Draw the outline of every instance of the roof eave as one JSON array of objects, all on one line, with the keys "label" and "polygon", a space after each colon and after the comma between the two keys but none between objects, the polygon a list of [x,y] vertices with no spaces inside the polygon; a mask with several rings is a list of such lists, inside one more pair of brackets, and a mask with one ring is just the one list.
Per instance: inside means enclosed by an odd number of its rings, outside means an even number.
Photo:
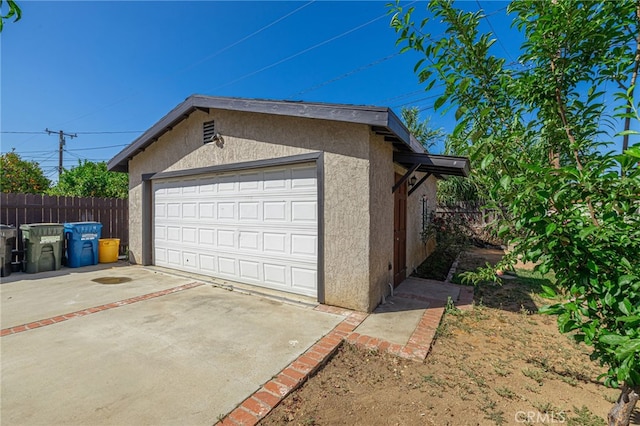
[{"label": "roof eave", "polygon": [[128,172],[128,162],[136,155],[144,150],[196,110],[200,109],[207,112],[211,109],[216,109],[289,116],[314,119],[321,119],[369,125],[376,133],[384,135],[398,150],[405,152],[415,152],[424,153],[424,149],[392,110],[385,107],[360,106],[333,104],[279,101],[236,98],[212,97],[200,95],[192,95],[169,112],[160,120],[111,159],[106,166],[110,171]]}]

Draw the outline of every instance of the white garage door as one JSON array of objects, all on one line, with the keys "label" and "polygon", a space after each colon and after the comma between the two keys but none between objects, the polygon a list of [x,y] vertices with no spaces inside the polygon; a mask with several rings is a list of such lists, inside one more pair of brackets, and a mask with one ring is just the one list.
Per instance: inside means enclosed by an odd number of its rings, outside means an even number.
[{"label": "white garage door", "polygon": [[316,171],[315,163],[220,174],[202,175],[154,181],[154,261],[156,265],[304,295],[317,297],[318,217]]}]

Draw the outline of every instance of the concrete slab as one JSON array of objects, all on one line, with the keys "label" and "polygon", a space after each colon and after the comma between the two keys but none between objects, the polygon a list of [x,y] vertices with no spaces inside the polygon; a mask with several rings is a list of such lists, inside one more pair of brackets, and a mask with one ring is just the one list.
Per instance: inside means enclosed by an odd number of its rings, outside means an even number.
[{"label": "concrete slab", "polygon": [[394,294],[398,295],[402,295],[419,298],[428,299],[439,304],[446,303],[449,297],[454,301],[457,301],[460,295],[460,286],[454,284],[450,284],[438,281],[413,277],[409,277],[396,288]]},{"label": "concrete slab", "polygon": [[360,334],[374,337],[401,345],[405,345],[415,330],[423,315],[424,311],[429,306],[429,302],[420,300],[416,300],[399,297],[392,297],[387,299],[386,303],[378,306],[374,312],[367,317],[361,325],[356,328],[355,332]]},{"label": "concrete slab", "polygon": [[448,284],[443,282],[413,277],[409,277],[394,290],[394,296],[387,298],[386,303],[379,305],[354,332],[356,333],[376,338],[400,345],[406,345],[420,322],[427,308],[435,308],[445,306],[448,298],[457,301],[460,294],[460,286],[453,284]]},{"label": "concrete slab", "polygon": [[[122,262],[118,264],[103,264],[79,268],[64,268],[58,271],[51,271],[35,274],[15,273],[5,278],[0,286],[0,328],[7,328],[120,300],[182,285],[194,281],[187,278],[182,278],[158,272],[150,272],[139,266],[129,266]],[[93,279],[121,277],[129,278],[130,281],[120,284],[100,284]]]},{"label": "concrete slab", "polygon": [[[2,358],[1,408],[3,424],[19,425],[48,424],[102,425],[149,424],[211,425],[291,362],[340,322],[344,317],[275,301],[231,292],[206,285],[127,305],[12,335],[2,337],[0,350]],[[162,280],[166,278],[146,271],[150,279]]]}]

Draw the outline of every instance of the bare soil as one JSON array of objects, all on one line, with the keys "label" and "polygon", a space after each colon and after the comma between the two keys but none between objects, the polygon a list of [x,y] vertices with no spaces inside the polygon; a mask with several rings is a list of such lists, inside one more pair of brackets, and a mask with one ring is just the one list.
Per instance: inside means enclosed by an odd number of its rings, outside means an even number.
[{"label": "bare soil", "polygon": [[[476,289],[475,306],[467,312],[449,308],[439,328],[434,347],[424,363],[400,359],[387,354],[361,350],[345,344],[324,368],[288,397],[262,421],[261,425],[433,425],[439,426],[549,424],[561,424],[579,426],[604,425],[607,413],[618,396],[618,391],[604,387],[596,378],[604,370],[589,359],[587,347],[577,344],[557,331],[555,318],[534,313],[539,305],[550,303],[537,296],[540,285],[548,281],[530,271],[518,270],[518,277],[504,280],[503,286],[487,284]],[[486,262],[495,263],[502,255],[501,251],[475,248],[461,257],[459,270],[470,270]],[[633,422],[640,423],[640,414],[637,407]]]}]

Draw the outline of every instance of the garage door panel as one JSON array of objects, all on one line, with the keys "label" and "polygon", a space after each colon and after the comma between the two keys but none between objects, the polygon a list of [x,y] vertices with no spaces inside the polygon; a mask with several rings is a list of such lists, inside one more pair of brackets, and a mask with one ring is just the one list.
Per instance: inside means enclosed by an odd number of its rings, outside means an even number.
[{"label": "garage door panel", "polygon": [[236,263],[235,259],[227,257],[223,257],[219,256],[218,259],[218,271],[222,274],[230,276],[236,276]]},{"label": "garage door panel", "polygon": [[199,236],[198,241],[200,244],[214,246],[215,244],[215,231],[216,230],[207,228],[203,229],[202,228],[198,230],[198,234]]},{"label": "garage door panel", "polygon": [[167,236],[166,240],[169,241],[176,242],[180,242],[181,240],[181,229],[178,227],[167,227],[166,232],[167,230],[166,236]]},{"label": "garage door panel", "polygon": [[177,250],[169,250],[168,248],[167,253],[167,263],[174,266],[180,266],[182,265],[181,258],[181,252]]},{"label": "garage door panel", "polygon": [[245,260],[239,260],[238,265],[239,263],[239,273],[240,277],[244,279],[255,280],[260,280],[259,272],[260,268],[260,263],[255,261]]},{"label": "garage door panel", "polygon": [[314,289],[317,281],[317,274],[316,270],[301,268],[293,267],[291,268],[292,274],[292,284],[293,288],[296,288],[309,290]]},{"label": "garage door panel", "polygon": [[155,215],[156,219],[161,218],[166,218],[166,205],[163,203],[157,203],[155,206]]},{"label": "garage door panel", "polygon": [[225,248],[235,248],[235,231],[229,230],[219,229],[217,232],[217,246]]},{"label": "garage door panel", "polygon": [[315,165],[303,165],[263,169],[248,172],[201,176],[196,179],[175,178],[164,181],[154,181],[154,243],[155,264],[261,286],[312,296],[316,296],[318,247],[317,224],[318,218],[317,189]]},{"label": "garage door panel", "polygon": [[168,203],[166,206],[166,217],[170,219],[177,219],[181,218],[181,208],[180,204],[176,203]]},{"label": "garage door panel", "polygon": [[283,287],[286,286],[286,274],[287,270],[286,266],[282,265],[273,264],[265,263],[263,265],[264,277],[264,281],[267,283]]},{"label": "garage door panel", "polygon": [[182,254],[182,265],[188,268],[198,269],[196,268],[198,267],[197,260],[197,254],[193,252],[189,252],[183,251]]},{"label": "garage door panel", "polygon": [[315,169],[303,168],[305,169],[292,169],[292,173],[291,184],[292,188],[311,187],[316,187],[316,182]]},{"label": "garage door panel", "polygon": [[250,250],[255,251],[259,250],[260,244],[260,232],[244,231],[239,232],[239,249],[244,250]]},{"label": "garage door panel", "polygon": [[260,208],[261,202],[251,201],[249,202],[238,202],[239,218],[240,221],[260,221]]},{"label": "garage door panel", "polygon": [[234,202],[217,202],[217,219],[223,221],[227,220],[227,221],[231,220],[231,221],[236,219],[235,210],[236,212],[236,206]]},{"label": "garage door panel", "polygon": [[265,171],[263,175],[263,188],[265,192],[282,190],[286,189],[287,179],[287,171],[283,170],[279,170],[275,171]]},{"label": "garage door panel", "polygon": [[182,242],[189,243],[197,243],[197,229],[195,228],[189,228],[186,227],[182,228]]},{"label": "garage door panel", "polygon": [[182,205],[182,218],[196,218],[197,216],[197,204],[195,203],[185,203],[183,204]]},{"label": "garage door panel", "polygon": [[197,217],[204,219],[215,219],[215,203],[211,202],[202,202],[204,203],[199,203],[199,216]]},{"label": "garage door panel", "polygon": [[199,257],[199,266],[202,271],[209,273],[215,273],[217,269],[216,268],[216,257],[212,255],[200,254]]},{"label": "garage door panel", "polygon": [[313,258],[317,258],[317,237],[314,235],[308,235],[292,234],[291,239],[291,254],[305,257],[306,256]]},{"label": "garage door panel", "polygon": [[158,247],[156,247],[154,253],[154,257],[156,261],[156,263],[160,262],[161,263],[166,263],[167,261],[167,256],[166,249]]},{"label": "garage door panel", "polygon": [[275,221],[284,222],[286,219],[287,203],[284,201],[266,201],[263,203],[264,215],[264,222],[271,222]]},{"label": "garage door panel", "polygon": [[317,205],[315,201],[310,202],[308,201],[293,201],[291,204],[291,222],[308,222],[317,223]]}]

